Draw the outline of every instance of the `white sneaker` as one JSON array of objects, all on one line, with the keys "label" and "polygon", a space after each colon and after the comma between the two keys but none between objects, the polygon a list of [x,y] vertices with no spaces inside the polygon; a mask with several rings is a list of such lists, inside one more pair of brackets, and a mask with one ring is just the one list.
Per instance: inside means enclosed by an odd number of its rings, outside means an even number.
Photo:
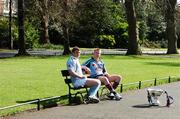
[{"label": "white sneaker", "polygon": [[89,103],[99,103],[100,100],[98,100],[100,99],[95,96],[89,96]]},{"label": "white sneaker", "polygon": [[108,97],[112,100],[114,97],[115,96],[113,92],[110,92],[108,96],[106,97]]},{"label": "white sneaker", "polygon": [[115,92],[114,97],[116,100],[121,100],[122,98],[122,96],[120,94],[116,93]]}]

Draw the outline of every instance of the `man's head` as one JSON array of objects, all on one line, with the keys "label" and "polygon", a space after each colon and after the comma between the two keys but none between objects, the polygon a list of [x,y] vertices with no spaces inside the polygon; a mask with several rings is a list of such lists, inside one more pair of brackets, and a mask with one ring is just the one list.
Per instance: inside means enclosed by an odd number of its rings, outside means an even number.
[{"label": "man's head", "polygon": [[95,48],[93,52],[93,57],[96,59],[100,58],[101,54],[101,49],[97,48]]},{"label": "man's head", "polygon": [[75,47],[73,48],[72,49],[72,54],[74,57],[78,57],[79,59],[80,55],[80,51],[79,47]]}]

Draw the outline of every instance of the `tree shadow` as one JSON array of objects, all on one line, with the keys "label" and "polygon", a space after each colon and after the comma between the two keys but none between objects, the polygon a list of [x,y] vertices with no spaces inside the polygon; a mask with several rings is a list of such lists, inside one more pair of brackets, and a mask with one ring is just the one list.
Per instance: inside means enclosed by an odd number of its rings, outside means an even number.
[{"label": "tree shadow", "polygon": [[145,62],[149,65],[156,65],[169,66],[176,67],[180,67],[180,63],[174,62]]}]

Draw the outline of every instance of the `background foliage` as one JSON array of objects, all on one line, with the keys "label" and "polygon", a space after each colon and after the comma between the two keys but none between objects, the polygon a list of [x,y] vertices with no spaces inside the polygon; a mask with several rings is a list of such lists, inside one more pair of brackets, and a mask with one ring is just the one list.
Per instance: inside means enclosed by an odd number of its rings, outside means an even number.
[{"label": "background foliage", "polygon": [[[64,41],[63,32],[63,21],[67,20],[66,21],[69,31],[69,38],[70,46],[89,47],[101,47],[106,46],[109,48],[127,48],[128,40],[128,32],[127,34],[128,25],[126,20],[126,16],[125,12],[124,5],[121,1],[105,0],[95,0],[91,1],[87,0],[78,0],[78,3],[74,0],[68,1],[67,6],[67,11],[65,8],[65,0],[32,0],[30,1],[25,1],[25,29],[26,47],[31,49],[41,47],[44,43],[42,42],[42,38],[44,26],[42,25],[44,17],[47,17],[46,22],[48,31],[49,39],[49,44],[59,45],[63,45]],[[144,47],[158,47],[167,48],[167,42],[165,39],[165,33],[166,25],[164,17],[163,1],[159,1],[158,4],[152,0],[135,0],[136,13],[139,33],[140,45]],[[8,22],[8,18],[0,16],[0,21],[0,48],[7,48],[9,45]],[[17,39],[18,35],[17,24],[17,18],[14,16],[12,24],[12,37],[14,41],[14,48],[18,48]],[[180,35],[179,26],[179,15],[180,10],[177,4],[177,12],[176,16],[177,26],[177,34],[179,40],[179,33]],[[110,38],[103,38],[107,41],[102,40],[102,36],[112,36],[114,40]],[[178,47],[180,47],[178,39]],[[66,14],[66,17],[62,16]],[[106,45],[109,44],[109,46]]]}]

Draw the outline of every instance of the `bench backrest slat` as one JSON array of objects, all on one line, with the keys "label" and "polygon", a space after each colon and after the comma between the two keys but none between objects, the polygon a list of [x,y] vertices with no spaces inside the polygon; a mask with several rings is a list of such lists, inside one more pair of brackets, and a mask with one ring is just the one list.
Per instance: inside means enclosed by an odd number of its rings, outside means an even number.
[{"label": "bench backrest slat", "polygon": [[61,70],[61,73],[63,77],[66,77],[70,76],[69,71],[67,70]]},{"label": "bench backrest slat", "polygon": [[66,84],[68,84],[72,83],[72,82],[69,76],[70,76],[69,71],[67,70],[61,70],[61,73],[63,77],[66,77],[64,80]]}]

